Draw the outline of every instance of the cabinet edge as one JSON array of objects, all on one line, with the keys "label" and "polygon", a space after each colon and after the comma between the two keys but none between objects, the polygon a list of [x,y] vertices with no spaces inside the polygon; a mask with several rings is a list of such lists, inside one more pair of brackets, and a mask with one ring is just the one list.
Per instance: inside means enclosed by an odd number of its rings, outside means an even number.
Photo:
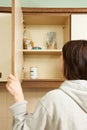
[{"label": "cabinet edge", "polygon": [[0,13],[12,13],[12,8],[10,7],[0,7]]},{"label": "cabinet edge", "polygon": [[[36,8],[26,7],[22,7],[23,14],[24,13],[87,13],[87,8]],[[0,7],[0,12],[9,13],[13,12],[12,11],[12,7]]]},{"label": "cabinet edge", "polygon": [[22,8],[24,14],[25,13],[87,13],[87,8],[25,8],[27,7],[23,8],[25,7]]}]

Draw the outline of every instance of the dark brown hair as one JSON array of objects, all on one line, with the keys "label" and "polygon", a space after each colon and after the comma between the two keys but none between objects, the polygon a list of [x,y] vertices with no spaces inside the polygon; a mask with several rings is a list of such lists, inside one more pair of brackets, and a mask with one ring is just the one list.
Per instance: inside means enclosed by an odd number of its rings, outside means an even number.
[{"label": "dark brown hair", "polygon": [[67,42],[63,47],[62,51],[63,51],[64,68],[64,74],[65,78],[67,78],[69,80],[73,80],[80,79],[87,80],[87,41],[85,40],[74,40]]}]

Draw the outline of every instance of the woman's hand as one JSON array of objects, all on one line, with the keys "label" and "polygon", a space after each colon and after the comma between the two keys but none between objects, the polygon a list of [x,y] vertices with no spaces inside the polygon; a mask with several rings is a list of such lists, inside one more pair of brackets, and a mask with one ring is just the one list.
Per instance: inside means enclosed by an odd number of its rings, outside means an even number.
[{"label": "woman's hand", "polygon": [[12,76],[14,75],[10,74],[7,79],[7,82],[6,87],[9,92],[14,98],[15,102],[19,102],[24,100],[24,97],[21,85],[17,77],[18,76]]}]

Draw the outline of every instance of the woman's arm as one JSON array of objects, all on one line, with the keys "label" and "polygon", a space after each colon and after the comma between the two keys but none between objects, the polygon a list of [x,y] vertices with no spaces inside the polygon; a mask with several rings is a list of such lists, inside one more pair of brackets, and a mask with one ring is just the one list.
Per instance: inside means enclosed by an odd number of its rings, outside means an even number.
[{"label": "woman's arm", "polygon": [[28,114],[27,109],[27,101],[24,100],[24,97],[20,82],[19,81],[17,77],[12,75],[13,74],[10,74],[7,79],[8,80],[6,86],[7,89],[12,96],[13,96],[16,103],[11,106],[10,108],[12,112],[13,116],[13,130],[44,130],[45,128],[49,129],[49,127],[47,126],[49,126],[47,122],[51,121],[50,120],[50,118],[46,109],[41,102],[38,102],[37,106],[34,113],[32,114]]}]

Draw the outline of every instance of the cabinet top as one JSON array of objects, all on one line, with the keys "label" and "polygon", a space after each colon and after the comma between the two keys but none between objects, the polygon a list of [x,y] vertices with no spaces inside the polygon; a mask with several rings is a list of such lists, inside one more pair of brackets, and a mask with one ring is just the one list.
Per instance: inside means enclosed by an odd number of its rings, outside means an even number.
[{"label": "cabinet top", "polygon": [[87,13],[87,8],[22,8],[24,14],[25,13]]},{"label": "cabinet top", "polygon": [[[24,7],[22,8],[23,12],[24,13],[87,13],[87,8],[32,8]],[[0,12],[11,13],[12,11],[12,7],[0,7]]]}]

